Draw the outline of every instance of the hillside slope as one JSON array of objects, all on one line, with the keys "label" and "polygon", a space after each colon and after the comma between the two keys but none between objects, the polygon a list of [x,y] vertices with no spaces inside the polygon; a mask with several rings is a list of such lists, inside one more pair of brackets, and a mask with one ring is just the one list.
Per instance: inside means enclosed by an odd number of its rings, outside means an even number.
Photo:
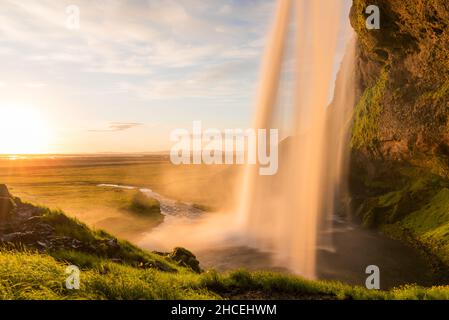
[{"label": "hillside slope", "polygon": [[[195,256],[186,249],[177,248],[171,253],[153,253],[144,251],[127,242],[119,240],[104,232],[91,230],[83,224],[66,216],[62,213],[24,203],[10,195],[6,186],[0,185],[1,194],[0,199],[0,299],[256,299],[449,299],[449,287],[422,288],[414,286],[388,291],[371,291],[358,287],[353,287],[336,282],[318,281],[309,281],[294,276],[265,272],[250,272],[239,270],[224,274],[201,270]],[[68,276],[65,269],[70,265],[76,265],[80,270],[80,290],[67,290],[65,283]]]}]

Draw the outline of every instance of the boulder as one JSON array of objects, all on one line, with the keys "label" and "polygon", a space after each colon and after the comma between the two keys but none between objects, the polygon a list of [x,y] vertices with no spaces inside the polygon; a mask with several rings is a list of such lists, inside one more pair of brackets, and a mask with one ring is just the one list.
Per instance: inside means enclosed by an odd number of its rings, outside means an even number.
[{"label": "boulder", "polygon": [[169,257],[180,265],[180,266],[187,267],[198,273],[202,272],[201,271],[200,264],[196,257],[193,253],[188,250],[184,248],[182,248],[178,247],[174,249],[172,253],[170,253]]}]

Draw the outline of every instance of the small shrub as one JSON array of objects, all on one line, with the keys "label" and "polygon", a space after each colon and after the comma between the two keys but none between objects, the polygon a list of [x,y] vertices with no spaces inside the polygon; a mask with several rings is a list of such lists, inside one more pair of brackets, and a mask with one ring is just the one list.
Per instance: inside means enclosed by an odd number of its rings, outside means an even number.
[{"label": "small shrub", "polygon": [[133,212],[141,215],[150,216],[161,216],[160,204],[157,200],[150,198],[138,190],[133,197],[129,206],[129,210]]}]

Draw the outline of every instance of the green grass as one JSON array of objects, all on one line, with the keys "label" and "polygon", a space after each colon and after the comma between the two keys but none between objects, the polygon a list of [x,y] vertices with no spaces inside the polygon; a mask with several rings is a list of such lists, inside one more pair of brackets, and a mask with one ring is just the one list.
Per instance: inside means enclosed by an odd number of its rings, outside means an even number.
[{"label": "green grass", "polygon": [[55,233],[60,236],[67,236],[78,240],[88,244],[101,239],[112,238],[112,237],[102,232],[97,232],[93,231],[84,224],[75,218],[70,218],[63,213],[63,212],[59,210],[55,210],[45,209],[43,216],[43,220],[47,222],[55,228]]},{"label": "green grass", "polygon": [[[384,232],[393,237],[401,240],[410,241],[406,238],[411,237],[414,243],[418,243],[439,258],[445,265],[449,266],[449,180],[429,172],[428,170],[415,167],[400,168],[400,178],[396,179],[396,185],[390,185],[390,190],[384,192],[366,199],[364,208],[361,212],[361,217],[364,225],[368,227],[380,227]],[[377,179],[379,184],[382,179]]]},{"label": "green grass", "polygon": [[[95,254],[91,254],[78,250],[62,250],[50,251],[49,254],[59,260],[66,261],[77,265],[81,267],[92,267],[100,265],[106,259],[111,258],[118,259],[125,264],[136,267],[147,265],[156,265],[164,269],[178,271],[177,264],[156,254],[145,251],[124,240],[117,239],[108,233],[102,230],[93,230],[86,225],[75,218],[71,218],[67,216],[61,211],[55,211],[48,209],[44,209],[43,219],[52,226],[55,230],[56,235],[75,239],[81,242],[85,246],[89,246],[95,249]],[[113,251],[103,242],[114,241],[117,243],[116,247]]]},{"label": "green grass", "polygon": [[[61,249],[43,254],[20,249],[0,249],[0,299],[123,299],[127,300],[146,299],[364,299],[449,299],[449,287],[424,288],[413,286],[395,289],[391,291],[371,291],[361,287],[355,287],[332,281],[313,281],[290,275],[271,272],[250,272],[243,270],[238,270],[227,273],[219,273],[212,270],[198,274],[187,268],[181,266],[167,257],[145,251],[125,241],[117,240],[118,248],[111,257],[106,247],[98,246],[98,242],[116,240],[106,232],[93,230],[75,219],[65,216],[63,212],[46,209],[43,218],[55,228],[57,235],[72,237],[95,247],[94,253],[84,252],[79,250]],[[65,288],[65,280],[67,276],[65,270],[68,265],[77,265],[81,271],[81,290],[69,290]],[[389,202],[386,198],[385,204],[397,203],[392,196]],[[413,184],[412,190],[417,187],[426,183]]]},{"label": "green grass", "polygon": [[274,297],[297,296],[321,297],[341,299],[449,299],[449,287],[422,288],[414,286],[395,289],[391,291],[372,291],[359,287],[353,287],[335,282],[305,280],[298,277],[266,272],[260,272],[252,273],[242,270],[221,274],[212,271],[198,275],[182,268],[178,273],[167,273],[151,269],[141,269],[105,261],[100,267],[81,269],[80,280],[80,290],[69,290],[65,288],[65,280],[68,275],[64,272],[68,264],[57,261],[49,256],[27,252],[16,252],[2,250],[0,254],[0,299],[118,299],[122,300],[153,299],[221,299],[229,292],[247,293],[253,291],[261,292],[268,296]]},{"label": "green grass", "polygon": [[436,254],[447,265],[449,265],[449,188],[443,188],[433,196],[427,204],[418,210],[413,212],[400,222],[401,227],[411,231],[415,237],[416,237]]},{"label": "green grass", "polygon": [[192,290],[196,283],[194,275],[189,273],[172,274],[168,276],[162,272],[151,270],[143,270],[114,263],[104,263],[102,270],[90,269],[81,271],[80,282],[81,286],[80,290],[66,290],[65,285],[66,276],[65,271],[67,264],[60,263],[48,256],[30,253],[8,252],[0,252],[0,298],[5,299],[124,299],[128,300],[147,299],[194,299],[213,298],[214,294],[200,290]]},{"label": "green grass", "polygon": [[74,250],[59,250],[51,252],[51,256],[55,258],[56,260],[75,265],[83,269],[93,269],[102,270],[106,259],[102,258],[99,256],[87,253]]}]

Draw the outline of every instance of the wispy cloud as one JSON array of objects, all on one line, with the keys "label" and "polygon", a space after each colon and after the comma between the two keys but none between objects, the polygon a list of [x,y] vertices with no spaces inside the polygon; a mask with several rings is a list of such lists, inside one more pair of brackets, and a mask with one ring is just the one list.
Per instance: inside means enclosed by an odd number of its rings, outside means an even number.
[{"label": "wispy cloud", "polygon": [[42,88],[47,86],[48,85],[44,83],[34,82],[26,82],[28,83],[24,83],[23,86],[27,88]]},{"label": "wispy cloud", "polygon": [[104,129],[89,130],[89,132],[116,132],[128,130],[137,127],[145,125],[142,123],[122,122],[111,122],[108,126],[108,128]]},{"label": "wispy cloud", "polygon": [[162,76],[155,76],[146,81],[135,83],[131,83],[123,82],[119,84],[119,90],[126,93],[144,100],[161,100],[191,98],[208,98],[233,99],[248,95],[248,93],[254,91],[256,83],[253,81],[246,81],[242,82],[241,79],[247,77],[251,72],[251,66],[239,61],[229,61],[224,63],[218,63],[190,73],[181,75],[173,79]]},{"label": "wispy cloud", "polygon": [[81,0],[77,1],[80,11],[80,31],[71,31],[66,28],[65,1],[42,0],[38,2],[27,0],[4,0],[1,5],[0,17],[3,22],[0,28],[0,36],[8,41],[33,47],[33,54],[29,59],[44,62],[59,62],[78,63],[83,65],[83,70],[112,73],[116,70],[119,75],[127,72],[134,75],[140,70],[151,70],[159,66],[166,68],[181,68],[215,60],[224,54],[248,56],[248,48],[244,48],[245,44],[263,35],[266,29],[266,18],[273,5],[270,1],[257,0],[239,3],[231,1],[213,0],[207,2],[191,0],[177,1],[170,0],[150,1],[121,1]]}]

